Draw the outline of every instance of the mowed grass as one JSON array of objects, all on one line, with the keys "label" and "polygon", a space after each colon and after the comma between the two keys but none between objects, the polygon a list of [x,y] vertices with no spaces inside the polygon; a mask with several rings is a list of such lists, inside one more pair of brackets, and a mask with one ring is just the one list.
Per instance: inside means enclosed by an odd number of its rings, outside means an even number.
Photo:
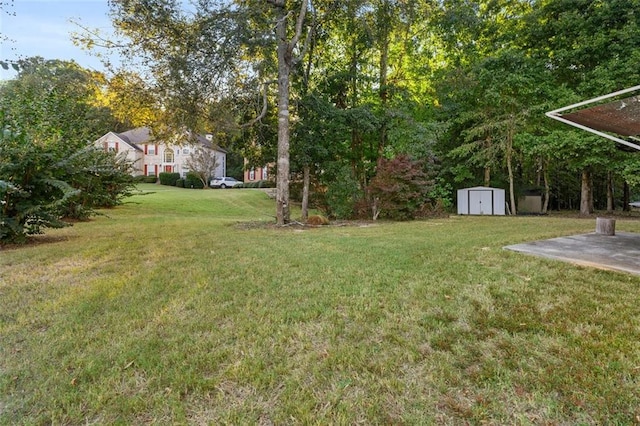
[{"label": "mowed grass", "polygon": [[[151,194],[139,196],[93,220],[41,236],[41,244],[0,251],[0,424],[613,424],[640,423],[640,277],[586,268],[502,250],[503,245],[592,231],[596,220],[546,217],[455,217],[414,222],[298,229],[261,226],[256,221],[273,222],[274,203],[258,190],[187,190],[141,184]],[[640,232],[640,221],[618,220],[617,230]]]}]

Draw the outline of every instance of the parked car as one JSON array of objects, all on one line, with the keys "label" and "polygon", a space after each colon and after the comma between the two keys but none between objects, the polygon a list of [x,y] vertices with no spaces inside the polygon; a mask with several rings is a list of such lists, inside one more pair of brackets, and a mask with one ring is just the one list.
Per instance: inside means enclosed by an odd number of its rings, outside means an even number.
[{"label": "parked car", "polygon": [[220,177],[210,180],[210,187],[215,188],[221,188],[223,189],[228,188],[232,188],[243,184],[243,182],[239,181],[232,177]]}]

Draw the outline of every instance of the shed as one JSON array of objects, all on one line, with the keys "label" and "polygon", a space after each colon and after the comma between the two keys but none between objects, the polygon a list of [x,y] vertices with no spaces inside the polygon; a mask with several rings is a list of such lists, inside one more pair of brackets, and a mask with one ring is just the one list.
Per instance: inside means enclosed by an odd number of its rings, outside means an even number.
[{"label": "shed", "polygon": [[499,188],[481,187],[475,187],[460,189],[457,192],[458,214],[463,215],[505,215],[505,190]]}]

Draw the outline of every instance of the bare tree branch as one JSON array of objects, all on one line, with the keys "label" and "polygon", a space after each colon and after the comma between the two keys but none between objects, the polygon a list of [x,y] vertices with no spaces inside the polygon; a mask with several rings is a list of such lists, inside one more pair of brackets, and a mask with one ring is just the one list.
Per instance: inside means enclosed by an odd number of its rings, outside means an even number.
[{"label": "bare tree branch", "polygon": [[245,123],[240,126],[242,128],[250,127],[265,117],[268,108],[268,104],[267,89],[269,84],[277,83],[277,80],[272,80],[263,83],[263,106],[261,111],[259,115],[251,120]]},{"label": "bare tree branch", "polygon": [[306,12],[308,5],[308,0],[303,0],[296,22],[295,33],[293,37],[289,43],[289,51],[292,51],[297,44],[302,34],[304,20]]},{"label": "bare tree branch", "polygon": [[297,57],[293,59],[293,63],[296,64],[304,58],[308,52],[310,48],[311,43],[315,33],[317,24],[317,15],[314,10],[312,0],[308,0],[312,13],[312,21],[310,26],[303,46],[300,53]]}]

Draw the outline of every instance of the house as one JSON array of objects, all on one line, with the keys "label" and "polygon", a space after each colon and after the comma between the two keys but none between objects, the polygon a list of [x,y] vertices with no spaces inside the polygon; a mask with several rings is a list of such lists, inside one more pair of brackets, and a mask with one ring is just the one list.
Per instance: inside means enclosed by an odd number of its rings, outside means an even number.
[{"label": "house", "polygon": [[110,132],[93,142],[98,147],[103,147],[105,151],[115,152],[122,155],[134,163],[134,176],[146,175],[157,176],[162,172],[170,172],[179,173],[184,178],[189,170],[188,161],[195,152],[202,149],[212,150],[216,155],[217,164],[214,176],[226,176],[226,151],[213,143],[211,136],[196,135],[194,142],[182,143],[168,143],[154,139],[150,129],[146,127],[141,127],[121,133]]},{"label": "house", "polygon": [[[264,180],[269,180],[270,176],[270,165],[265,165],[261,167],[253,167],[249,168],[245,167],[244,174],[244,182],[254,182]],[[246,160],[245,165],[246,167]]]}]

